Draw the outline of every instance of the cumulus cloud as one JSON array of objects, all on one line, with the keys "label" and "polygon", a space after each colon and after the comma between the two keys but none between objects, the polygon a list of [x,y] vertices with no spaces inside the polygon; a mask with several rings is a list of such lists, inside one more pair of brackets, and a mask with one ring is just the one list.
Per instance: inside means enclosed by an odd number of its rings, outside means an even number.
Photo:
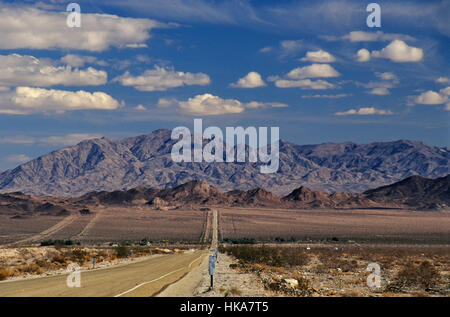
[{"label": "cumulus cloud", "polygon": [[12,154],[14,155],[9,155],[4,158],[6,162],[20,164],[30,161],[32,158],[24,154]]},{"label": "cumulus cloud", "polygon": [[341,75],[331,66],[327,64],[313,64],[308,66],[296,68],[290,71],[286,76],[291,79],[317,78],[337,77]]},{"label": "cumulus cloud", "polygon": [[37,142],[47,144],[61,146],[69,146],[77,144],[81,142],[82,141],[92,139],[99,138],[103,137],[99,134],[77,133],[70,133],[72,134],[68,134],[60,136],[50,136],[37,139]]},{"label": "cumulus cloud", "polygon": [[131,86],[140,91],[164,91],[168,89],[188,85],[200,85],[202,86],[210,84],[210,79],[208,75],[203,73],[198,73],[180,72],[173,69],[159,67],[156,65],[154,69],[146,70],[142,75],[136,76],[132,76],[127,70],[123,75],[116,78],[113,80],[119,82],[125,86]]},{"label": "cumulus cloud", "polygon": [[352,95],[350,94],[336,94],[332,95],[322,94],[318,94],[314,95],[304,95],[300,98],[309,99],[314,98],[314,99],[318,98],[333,99],[337,99],[344,98]]},{"label": "cumulus cloud", "polygon": [[335,85],[323,80],[319,80],[313,81],[309,79],[299,80],[294,80],[279,79],[275,80],[275,86],[279,88],[293,88],[310,89],[317,90],[330,89],[335,88]]},{"label": "cumulus cloud", "polygon": [[440,77],[436,79],[436,82],[442,84],[450,84],[450,79],[447,77]]},{"label": "cumulus cloud", "polygon": [[247,104],[246,102],[245,107],[249,109],[266,108],[283,108],[288,107],[288,105],[283,103],[275,102],[259,102],[253,101],[248,103]]},{"label": "cumulus cloud", "polygon": [[450,96],[450,86],[447,87],[440,90],[440,94],[443,95]]},{"label": "cumulus cloud", "polygon": [[107,81],[107,74],[105,71],[97,70],[91,67],[83,70],[69,66],[55,66],[48,60],[41,60],[29,55],[10,54],[12,55],[0,55],[0,85],[7,86],[19,86],[23,85],[36,86],[42,86],[44,87],[56,85],[74,86],[97,85],[104,85]]},{"label": "cumulus cloud", "polygon": [[357,61],[362,62],[366,62],[373,58],[383,58],[388,59],[394,62],[418,62],[422,60],[424,55],[423,53],[423,49],[418,47],[408,46],[404,41],[400,40],[394,40],[380,51],[373,50],[375,51],[370,52],[366,49],[361,49],[357,51],[356,57]]},{"label": "cumulus cloud", "polygon": [[61,61],[62,62],[73,67],[81,67],[85,65],[86,64],[96,64],[102,66],[106,66],[109,64],[104,61],[98,59],[97,57],[93,56],[85,56],[74,54],[68,54],[66,55],[60,59]]},{"label": "cumulus cloud", "polygon": [[307,52],[305,57],[301,58],[301,61],[307,62],[306,61],[312,62],[323,63],[330,63],[336,61],[335,57],[331,54],[327,52],[322,50],[317,50],[319,51],[309,51]]},{"label": "cumulus cloud", "polygon": [[384,87],[379,87],[371,89],[368,93],[374,95],[389,95],[390,93],[388,89]]},{"label": "cumulus cloud", "polygon": [[394,73],[390,72],[384,72],[382,73],[379,72],[375,73],[377,77],[383,80],[389,81],[398,82],[398,78],[397,77]]},{"label": "cumulus cloud", "polygon": [[360,42],[383,41],[391,41],[395,40],[412,41],[416,39],[408,35],[400,34],[395,34],[385,33],[381,31],[373,32],[353,31],[343,36],[338,39],[343,39],[352,42]]},{"label": "cumulus cloud", "polygon": [[423,50],[420,48],[409,46],[403,41],[399,40],[394,40],[388,45],[380,51],[372,51],[371,56],[375,58],[385,58],[395,62],[420,62],[423,58]]},{"label": "cumulus cloud", "polygon": [[264,47],[259,50],[260,53],[272,53],[277,55],[281,58],[291,57],[296,55],[302,51],[313,47],[309,44],[303,42],[303,40],[281,40],[278,46],[270,46]]},{"label": "cumulus cloud", "polygon": [[236,83],[233,83],[229,86],[233,87],[238,88],[254,88],[266,86],[265,82],[264,82],[259,73],[255,72],[250,72],[244,77],[239,79]]},{"label": "cumulus cloud", "polygon": [[447,91],[443,90],[441,94],[436,92],[429,90],[417,96],[416,96],[414,100],[416,104],[433,105],[437,105],[442,104],[446,102],[448,98],[446,94],[444,93]]},{"label": "cumulus cloud", "polygon": [[301,40],[284,40],[280,42],[281,54],[283,56],[288,56],[296,54],[298,52],[303,49],[303,41]]},{"label": "cumulus cloud", "polygon": [[14,6],[0,5],[0,49],[69,49],[95,51],[104,51],[111,46],[122,47],[135,44],[142,44],[150,38],[149,30],[168,26],[153,20],[147,19],[126,18],[107,14],[100,14],[82,13],[82,27],[74,29],[67,27],[66,20],[68,13],[64,12],[52,12],[26,6]]},{"label": "cumulus cloud", "polygon": [[361,49],[357,51],[356,58],[358,62],[366,62],[370,60],[370,56],[371,56],[370,52],[366,49]]},{"label": "cumulus cloud", "polygon": [[7,93],[0,96],[0,113],[5,114],[29,114],[39,112],[52,112],[61,113],[72,110],[112,110],[116,109],[120,106],[119,102],[107,94],[102,92],[96,92],[92,93],[82,90],[74,92],[70,91],[48,89],[28,87],[21,86],[16,88],[15,92],[11,93]]},{"label": "cumulus cloud", "polygon": [[148,109],[146,108],[141,104],[137,105],[139,106],[134,107],[135,110],[140,111],[145,111]]},{"label": "cumulus cloud", "polygon": [[336,112],[335,115],[337,116],[356,115],[390,115],[394,114],[390,111],[383,110],[374,108],[375,107],[362,107],[364,108],[355,109],[351,109],[347,111],[343,112]]},{"label": "cumulus cloud", "polygon": [[68,146],[77,144],[82,141],[90,139],[98,138],[103,137],[99,134],[79,133],[70,133],[70,134],[54,136],[39,137],[29,136],[22,136],[6,137],[0,138],[0,144],[6,144],[35,145],[35,144],[42,145],[47,145]]},{"label": "cumulus cloud", "polygon": [[241,113],[248,109],[252,109],[274,107],[274,108],[287,107],[287,105],[276,102],[272,103],[268,102],[259,102],[253,101],[245,103],[235,99],[225,99],[206,93],[189,99],[186,101],[180,101],[174,98],[170,99],[162,98],[158,100],[158,107],[165,108],[175,106],[179,108],[184,113],[195,115],[213,115],[232,114]]}]

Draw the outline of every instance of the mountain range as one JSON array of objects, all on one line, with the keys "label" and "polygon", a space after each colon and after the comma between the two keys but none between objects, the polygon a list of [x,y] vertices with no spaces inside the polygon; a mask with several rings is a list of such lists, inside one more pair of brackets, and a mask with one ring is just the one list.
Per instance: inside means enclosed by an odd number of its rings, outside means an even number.
[{"label": "mountain range", "polygon": [[428,179],[417,176],[412,176],[399,182],[361,193],[328,193],[318,190],[314,190],[301,186],[285,196],[279,196],[260,188],[252,189],[247,191],[235,190],[224,192],[202,181],[191,181],[173,188],[159,189],[141,187],[125,190],[92,192],[79,197],[67,198],[32,196],[18,192],[6,194],[0,194],[0,211],[4,214],[9,214],[17,218],[33,215],[66,215],[71,212],[90,213],[90,209],[94,209],[98,206],[114,206],[129,207],[146,205],[154,209],[162,210],[194,208],[205,208],[209,206],[232,207],[255,207],[297,209],[334,209],[389,208],[417,210],[448,210],[450,206],[450,174],[445,177],[434,179]]},{"label": "mountain range", "polygon": [[140,187],[160,189],[174,187],[195,180],[204,181],[221,191],[263,189],[277,195],[286,195],[302,186],[328,193],[337,192],[361,193],[367,190],[394,183],[413,175],[429,178],[443,177],[450,173],[450,153],[449,148],[430,146],[418,141],[401,140],[390,142],[377,142],[368,144],[342,143],[327,143],[315,145],[300,145],[280,140],[280,166],[277,173],[269,174],[260,174],[258,163],[177,163],[172,160],[170,155],[172,147],[177,141],[171,139],[171,130],[161,129],[149,134],[119,140],[115,140],[104,137],[84,141],[74,146],[64,148],[42,156],[0,174],[0,192],[22,192],[30,195],[69,197],[80,196],[93,191],[106,191],[127,190]]}]

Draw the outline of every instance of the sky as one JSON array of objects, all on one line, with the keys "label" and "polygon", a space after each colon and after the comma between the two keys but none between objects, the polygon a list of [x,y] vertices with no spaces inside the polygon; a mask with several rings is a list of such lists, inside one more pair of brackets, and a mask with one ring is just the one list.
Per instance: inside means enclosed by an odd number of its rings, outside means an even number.
[{"label": "sky", "polygon": [[377,1],[381,9],[381,27],[369,27],[366,22],[368,15],[366,8],[370,1],[318,1],[218,0],[78,1],[81,11],[81,27],[68,27],[67,22],[69,1],[1,1],[0,9],[0,170],[6,170],[51,151],[75,144],[84,139],[106,136],[115,139],[150,133],[158,128],[193,127],[193,118],[203,118],[203,126],[279,127],[281,139],[300,144],[314,144],[328,142],[348,142],[363,143],[409,139],[440,147],[450,146],[450,1]]}]

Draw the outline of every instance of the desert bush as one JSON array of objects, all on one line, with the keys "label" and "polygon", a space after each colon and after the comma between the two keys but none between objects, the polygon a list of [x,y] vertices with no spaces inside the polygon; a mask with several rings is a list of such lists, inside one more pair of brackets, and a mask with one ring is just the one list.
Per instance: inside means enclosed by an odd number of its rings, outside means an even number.
[{"label": "desert bush", "polygon": [[440,274],[432,264],[428,261],[424,261],[418,265],[414,264],[413,262],[409,262],[403,265],[403,266],[397,273],[394,278],[394,281],[387,286],[387,291],[399,291],[403,290],[408,287],[428,290],[433,288],[437,286],[440,281]]},{"label": "desert bush", "polygon": [[229,290],[232,295],[240,295],[242,294],[241,289],[240,291],[237,287],[233,286],[229,289]]},{"label": "desert bush", "polygon": [[66,263],[66,259],[62,254],[58,254],[56,255],[52,258],[52,262],[61,264],[65,264]]},{"label": "desert bush", "polygon": [[4,269],[0,269],[0,281],[6,280],[9,276],[9,272]]},{"label": "desert bush", "polygon": [[19,271],[23,273],[36,274],[42,274],[44,271],[41,267],[34,263],[29,264],[25,265],[24,265],[18,268]]},{"label": "desert bush", "polygon": [[244,237],[242,238],[225,238],[223,239],[223,243],[234,244],[256,244],[258,241],[254,238],[250,238]]},{"label": "desert bush", "polygon": [[80,249],[74,249],[72,250],[67,252],[66,256],[68,256],[72,261],[76,261],[77,262],[81,265],[89,258],[89,254],[87,251]]},{"label": "desert bush", "polygon": [[128,247],[126,246],[119,246],[115,248],[116,254],[118,258],[125,258],[129,256],[130,255],[130,251]]},{"label": "desert bush", "polygon": [[307,279],[297,272],[290,277],[297,280],[298,282],[297,290],[297,294],[301,295],[302,296],[309,295],[311,292],[311,287],[310,283]]},{"label": "desert bush", "polygon": [[308,256],[301,249],[293,247],[286,247],[280,248],[264,246],[255,247],[251,246],[234,246],[226,248],[226,252],[238,259],[248,263],[259,263],[271,266],[294,266],[307,264],[308,260]]},{"label": "desert bush", "polygon": [[43,259],[36,259],[35,262],[35,264],[42,268],[49,268],[50,264],[48,261],[49,260]]}]

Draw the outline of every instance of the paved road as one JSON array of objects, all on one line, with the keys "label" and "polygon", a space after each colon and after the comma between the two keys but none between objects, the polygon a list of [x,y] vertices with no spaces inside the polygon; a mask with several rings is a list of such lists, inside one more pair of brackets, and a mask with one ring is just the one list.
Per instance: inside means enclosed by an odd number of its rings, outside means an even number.
[{"label": "paved road", "polygon": [[218,247],[218,212],[217,210],[213,210],[213,218],[212,235],[212,239],[211,248],[213,249],[217,249]]},{"label": "paved road", "polygon": [[114,267],[81,272],[81,288],[69,288],[66,283],[67,274],[26,280],[0,282],[0,297],[12,296],[19,297],[23,296],[30,297],[44,297],[48,296],[73,297],[101,297],[140,296],[144,297],[154,295],[166,286],[178,280],[194,267],[199,264],[207,252],[203,251],[195,251],[182,254],[175,254],[152,257],[148,259]]}]

